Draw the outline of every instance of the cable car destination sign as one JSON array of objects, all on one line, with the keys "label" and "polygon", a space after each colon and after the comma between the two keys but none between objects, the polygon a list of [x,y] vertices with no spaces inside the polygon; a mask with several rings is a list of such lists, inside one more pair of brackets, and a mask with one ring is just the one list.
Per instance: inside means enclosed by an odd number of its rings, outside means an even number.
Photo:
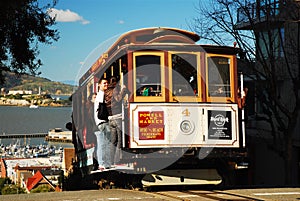
[{"label": "cable car destination sign", "polygon": [[163,140],[164,138],[164,112],[162,111],[150,111],[152,112],[146,111],[140,111],[138,112],[139,132],[139,139],[142,140],[152,140],[154,139],[159,140]]}]

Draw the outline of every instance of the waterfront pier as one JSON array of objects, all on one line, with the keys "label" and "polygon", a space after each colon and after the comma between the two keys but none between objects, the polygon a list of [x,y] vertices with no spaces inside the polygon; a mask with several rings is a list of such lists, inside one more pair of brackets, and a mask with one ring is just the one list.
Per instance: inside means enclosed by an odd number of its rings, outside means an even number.
[{"label": "waterfront pier", "polygon": [[38,138],[45,137],[49,134],[47,133],[38,133],[22,134],[7,134],[3,133],[1,134],[0,135],[0,139],[11,138]]}]

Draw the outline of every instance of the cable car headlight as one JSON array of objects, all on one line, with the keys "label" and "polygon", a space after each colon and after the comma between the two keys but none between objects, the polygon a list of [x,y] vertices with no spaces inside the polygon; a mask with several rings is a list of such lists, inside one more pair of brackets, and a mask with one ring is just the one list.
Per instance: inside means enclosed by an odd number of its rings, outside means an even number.
[{"label": "cable car headlight", "polygon": [[194,131],[194,127],[193,123],[188,120],[183,120],[180,125],[180,130],[185,134],[190,134]]}]

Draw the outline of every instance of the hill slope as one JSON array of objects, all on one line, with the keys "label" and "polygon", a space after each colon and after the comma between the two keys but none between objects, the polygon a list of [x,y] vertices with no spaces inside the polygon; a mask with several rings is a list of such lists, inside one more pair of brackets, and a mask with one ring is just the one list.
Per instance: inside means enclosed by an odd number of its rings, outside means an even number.
[{"label": "hill slope", "polygon": [[38,93],[40,88],[42,92],[49,94],[72,94],[76,87],[72,85],[65,84],[60,82],[51,81],[51,80],[45,78],[32,76],[27,74],[23,74],[19,76],[15,75],[14,73],[8,72],[4,72],[5,78],[5,83],[2,87],[1,85],[0,88],[4,88],[8,90],[32,90],[34,94],[35,93]]}]

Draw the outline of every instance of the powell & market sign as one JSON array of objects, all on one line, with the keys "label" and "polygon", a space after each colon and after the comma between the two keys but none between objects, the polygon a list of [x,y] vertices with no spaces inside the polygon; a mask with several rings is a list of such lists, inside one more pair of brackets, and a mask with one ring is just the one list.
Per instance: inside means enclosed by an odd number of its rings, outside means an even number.
[{"label": "powell & market sign", "polygon": [[164,112],[162,111],[150,111],[152,112],[146,111],[140,111],[138,112],[139,132],[139,139],[142,140],[164,140],[165,136],[164,135]]}]

